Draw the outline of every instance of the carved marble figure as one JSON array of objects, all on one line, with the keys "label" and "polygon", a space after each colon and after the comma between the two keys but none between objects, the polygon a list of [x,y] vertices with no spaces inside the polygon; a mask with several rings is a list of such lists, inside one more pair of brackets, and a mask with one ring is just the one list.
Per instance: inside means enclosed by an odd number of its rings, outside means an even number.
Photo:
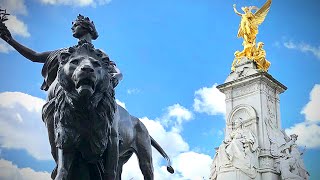
[{"label": "carved marble figure", "polygon": [[305,180],[309,179],[309,174],[305,168],[302,157],[303,153],[301,153],[297,146],[296,142],[298,135],[294,134],[290,135],[290,140],[285,144],[279,147],[280,154],[279,163],[279,170],[281,174],[282,179],[286,180],[293,179],[301,180]]},{"label": "carved marble figure", "polygon": [[289,137],[284,131],[279,130],[272,122],[271,120],[266,120],[267,133],[270,141],[271,153],[276,159],[277,170],[281,175],[281,179],[300,179],[302,180],[309,179],[309,174],[306,169],[304,165],[302,157],[303,153],[298,148],[296,141],[299,135],[293,134]]},{"label": "carved marble figure", "polygon": [[233,130],[230,134],[230,136],[226,138],[220,146],[213,161],[214,173],[218,172],[224,167],[234,167],[240,170],[252,179],[255,178],[258,160],[257,154],[258,148],[257,139],[255,135],[249,130],[244,128],[242,118],[235,119]]}]

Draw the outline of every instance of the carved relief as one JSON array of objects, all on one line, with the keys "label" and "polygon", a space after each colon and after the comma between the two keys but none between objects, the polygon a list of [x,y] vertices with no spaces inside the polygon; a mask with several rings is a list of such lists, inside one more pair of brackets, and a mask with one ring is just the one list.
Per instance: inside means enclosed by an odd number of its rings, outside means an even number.
[{"label": "carved relief", "polygon": [[253,179],[256,177],[259,163],[258,162],[258,152],[257,125],[257,117],[256,112],[252,106],[246,105],[238,105],[231,111],[227,120],[227,128],[225,140],[223,142],[216,151],[216,154],[213,161],[211,168],[211,174],[210,179],[216,179],[219,173],[223,171],[226,168],[234,168],[238,169],[244,173],[248,178]]},{"label": "carved relief", "polygon": [[249,94],[259,89],[259,86],[256,84],[249,84],[248,86],[247,84],[245,88],[241,86],[242,87],[238,87],[234,89],[232,94],[234,98],[235,97],[242,96],[248,94]]},{"label": "carved relief", "polygon": [[275,98],[273,96],[269,95],[267,95],[267,113],[268,117],[274,125],[278,124],[276,122],[276,115],[275,102]]},{"label": "carved relief", "polygon": [[260,168],[265,169],[273,169],[274,167],[273,163],[274,165],[274,163],[272,158],[267,156],[263,156],[261,157],[260,158]]},{"label": "carved relief", "polygon": [[217,176],[222,168],[229,167],[233,167],[240,170],[247,176],[252,179],[256,177],[257,173],[258,163],[258,142],[256,137],[252,131],[244,127],[243,121],[241,117],[237,118],[233,124],[231,133],[230,133],[219,147],[219,148],[216,152],[213,163],[211,167],[211,179],[216,179]]},{"label": "carved relief", "polygon": [[276,95],[276,90],[269,84],[263,81],[261,83],[261,91],[267,95],[269,95],[275,97]]},{"label": "carved relief", "polygon": [[[256,136],[257,134],[257,117],[256,112],[252,106],[246,105],[240,105],[238,106],[237,106],[231,111],[227,120],[227,132],[231,132],[232,131],[232,127],[235,121],[236,120],[240,118],[242,119],[244,127],[249,130],[251,130]],[[228,134],[229,133],[225,134],[228,135]]]},{"label": "carved relief", "polygon": [[298,135],[294,134],[293,134],[291,135],[290,136],[290,140],[289,140],[283,145],[279,147],[280,156],[279,161],[279,170],[281,174],[282,179],[298,179],[305,180],[309,179],[309,174],[304,165],[303,160],[301,156],[302,156],[304,152],[301,152],[298,148],[296,142]]},{"label": "carved relief", "polygon": [[228,90],[224,92],[225,96],[226,96],[226,100],[227,100],[231,99],[232,95],[231,90]]},{"label": "carved relief", "polygon": [[294,134],[289,137],[284,131],[279,129],[272,123],[270,119],[265,119],[265,123],[267,128],[267,134],[270,141],[271,147],[270,152],[273,157],[276,161],[275,166],[279,173],[280,171],[282,179],[309,179],[309,174],[306,170],[304,166],[302,156],[303,152],[300,152],[296,144],[296,141],[298,136]]}]

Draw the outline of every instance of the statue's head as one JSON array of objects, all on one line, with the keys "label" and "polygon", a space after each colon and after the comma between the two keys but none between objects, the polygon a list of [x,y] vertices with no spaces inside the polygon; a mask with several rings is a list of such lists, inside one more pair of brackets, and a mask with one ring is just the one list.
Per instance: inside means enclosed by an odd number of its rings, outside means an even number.
[{"label": "statue's head", "polygon": [[245,13],[249,12],[250,8],[249,10],[249,7],[241,7],[241,8]]},{"label": "statue's head", "polygon": [[243,122],[242,118],[238,117],[240,118],[235,119],[234,124],[234,129],[238,129],[238,128],[243,126]]},{"label": "statue's head", "polygon": [[257,48],[261,48],[265,45],[264,44],[263,42],[258,42],[257,46],[259,47]]},{"label": "statue's head", "polygon": [[295,142],[297,140],[298,136],[297,134],[291,134],[290,136],[291,140],[293,140]]},{"label": "statue's head", "polygon": [[85,35],[88,34],[90,34],[92,39],[94,40],[98,38],[98,32],[97,32],[94,24],[93,21],[89,21],[91,20],[87,17],[85,17],[80,14],[79,14],[74,22],[72,22],[72,32],[74,37],[76,38],[80,38]]}]

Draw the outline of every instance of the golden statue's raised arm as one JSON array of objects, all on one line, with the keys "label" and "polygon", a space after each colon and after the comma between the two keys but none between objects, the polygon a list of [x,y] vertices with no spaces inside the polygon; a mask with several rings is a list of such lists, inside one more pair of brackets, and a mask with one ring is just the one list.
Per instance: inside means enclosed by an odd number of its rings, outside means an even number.
[{"label": "golden statue's raised arm", "polygon": [[233,8],[235,13],[240,16],[242,16],[242,14],[238,12],[236,8],[236,4],[233,4]]}]

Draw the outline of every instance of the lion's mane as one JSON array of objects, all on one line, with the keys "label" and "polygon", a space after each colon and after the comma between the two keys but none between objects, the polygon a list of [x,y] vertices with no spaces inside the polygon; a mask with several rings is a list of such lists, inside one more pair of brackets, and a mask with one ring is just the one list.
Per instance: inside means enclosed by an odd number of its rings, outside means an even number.
[{"label": "lion's mane", "polygon": [[[92,161],[100,157],[106,149],[110,133],[111,126],[116,110],[116,106],[114,90],[110,82],[111,80],[109,73],[105,73],[104,78],[98,82],[96,89],[92,96],[84,103],[80,101],[80,97],[75,90],[74,85],[70,77],[67,77],[63,70],[63,66],[68,60],[70,56],[85,51],[92,53],[92,49],[96,53],[95,58],[99,58],[103,57],[98,54],[102,52],[91,48],[87,45],[83,45],[80,47],[70,48],[67,56],[63,57],[60,63],[57,75],[58,81],[55,85],[53,92],[54,95],[52,99],[47,102],[43,109],[43,120],[47,123],[48,131],[50,134],[50,128],[55,128],[51,133],[54,133],[54,138],[49,138],[51,146],[55,145],[55,148],[59,148],[67,150],[79,150],[81,153],[83,158]],[[108,70],[108,63],[104,61],[103,66],[107,72]],[[54,158],[56,152],[52,152]],[[48,126],[51,123],[54,127]]]}]

